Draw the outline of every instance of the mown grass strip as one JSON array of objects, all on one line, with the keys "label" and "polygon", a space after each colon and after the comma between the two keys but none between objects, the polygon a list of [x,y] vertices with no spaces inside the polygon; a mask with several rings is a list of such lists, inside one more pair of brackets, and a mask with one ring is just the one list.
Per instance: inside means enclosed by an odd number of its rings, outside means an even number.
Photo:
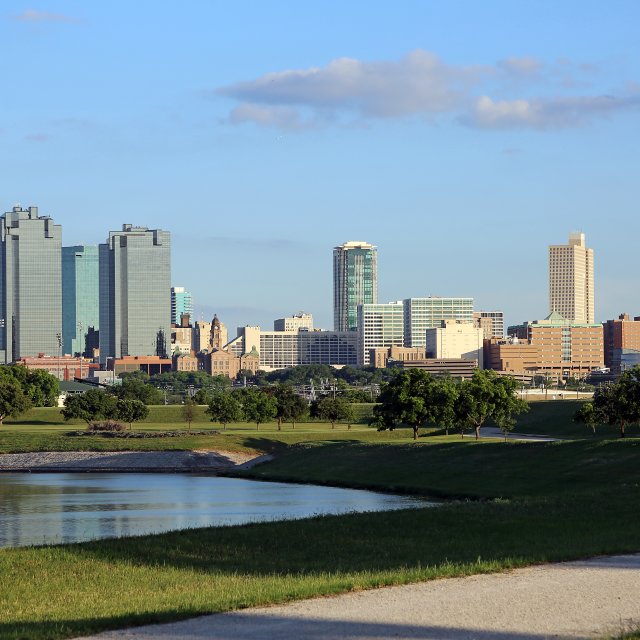
[{"label": "mown grass strip", "polygon": [[392,584],[502,570],[537,563],[606,554],[635,552],[640,545],[640,488],[631,486],[627,491],[586,492],[577,496],[526,500],[451,504],[440,508],[322,518],[217,529],[204,529],[153,536],[53,547],[6,550],[0,552],[0,638],[62,638],[130,625],[174,620],[207,613]]}]

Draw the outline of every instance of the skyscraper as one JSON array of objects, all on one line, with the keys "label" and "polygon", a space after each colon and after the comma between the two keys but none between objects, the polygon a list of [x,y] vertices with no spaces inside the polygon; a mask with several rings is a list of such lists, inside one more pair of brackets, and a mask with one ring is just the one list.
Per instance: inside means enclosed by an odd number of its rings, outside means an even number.
[{"label": "skyscraper", "polygon": [[403,300],[404,310],[404,339],[406,347],[426,347],[426,329],[440,327],[443,320],[455,320],[473,322],[473,312],[474,298],[426,297],[424,298],[411,298]]},{"label": "skyscraper", "polygon": [[171,287],[171,321],[173,324],[180,325],[182,315],[186,314],[192,317],[193,313],[192,294],[183,287]]},{"label": "skyscraper", "polygon": [[171,301],[170,236],[169,232],[124,224],[122,231],[110,232],[107,243],[99,245],[100,307],[100,360],[105,363],[107,358],[119,358],[126,355],[135,356],[156,355],[165,356],[169,351],[171,316]]},{"label": "skyscraper", "polygon": [[550,313],[558,313],[571,322],[580,323],[593,323],[595,318],[594,307],[594,254],[593,249],[586,248],[584,233],[571,233],[567,245],[553,245],[549,247],[549,297]]},{"label": "skyscraper", "polygon": [[62,328],[63,352],[69,354],[85,353],[87,347],[85,337],[91,327],[97,331],[99,327],[99,263],[97,246],[71,246],[62,248]]},{"label": "skyscraper", "polygon": [[38,216],[38,207],[30,207],[24,211],[18,204],[0,218],[0,363],[9,363],[23,356],[36,356],[40,353],[55,355],[59,353],[62,329],[61,292],[61,225],[56,225],[49,216]]},{"label": "skyscraper", "polygon": [[365,242],[350,241],[333,249],[334,307],[334,331],[357,331],[357,305],[377,303],[377,248]]}]

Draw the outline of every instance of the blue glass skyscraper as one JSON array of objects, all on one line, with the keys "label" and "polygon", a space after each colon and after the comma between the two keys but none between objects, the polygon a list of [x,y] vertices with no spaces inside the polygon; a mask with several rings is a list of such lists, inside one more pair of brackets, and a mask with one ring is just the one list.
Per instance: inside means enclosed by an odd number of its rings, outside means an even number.
[{"label": "blue glass skyscraper", "polygon": [[62,330],[63,352],[72,355],[86,352],[86,342],[85,337],[90,327],[97,331],[99,327],[99,259],[97,246],[71,246],[62,248]]}]

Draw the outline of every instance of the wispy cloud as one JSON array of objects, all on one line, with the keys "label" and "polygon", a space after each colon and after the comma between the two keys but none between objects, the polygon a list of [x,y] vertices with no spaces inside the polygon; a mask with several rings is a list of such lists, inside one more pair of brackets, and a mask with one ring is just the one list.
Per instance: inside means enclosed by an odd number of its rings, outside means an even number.
[{"label": "wispy cloud", "polygon": [[83,21],[72,16],[33,9],[28,9],[20,14],[11,17],[18,22],[37,23],[56,23],[77,24],[81,24]]},{"label": "wispy cloud", "polygon": [[398,61],[383,61],[365,62],[350,58],[335,59],[324,67],[269,73],[253,81],[243,82],[217,89],[215,93],[241,102],[232,112],[230,120],[234,123],[251,121],[261,125],[298,128],[309,121],[305,109],[311,111],[311,122],[327,122],[344,111],[365,118],[392,118],[416,115],[429,115],[451,111],[458,105],[473,84],[477,82],[483,71],[480,67],[454,67],[445,64],[434,54],[421,50],[416,50]]},{"label": "wispy cloud", "polygon": [[478,99],[470,112],[461,118],[462,123],[475,127],[493,129],[531,128],[541,130],[571,127],[580,125],[594,118],[609,117],[619,112],[640,109],[640,94],[623,96],[584,96],[537,99],[495,100],[485,95]]},{"label": "wispy cloud", "polygon": [[[209,94],[234,99],[237,104],[231,109],[227,121],[234,125],[252,123],[260,126],[296,131],[333,125],[363,125],[377,119],[420,117],[429,121],[447,115],[468,126],[487,129],[524,128],[547,130],[577,126],[595,118],[607,117],[637,108],[639,91],[631,89],[619,95],[570,95],[582,83],[573,79],[583,74],[593,75],[596,67],[586,63],[578,64],[565,60],[546,63],[534,57],[522,56],[508,57],[492,65],[450,65],[431,52],[419,49],[395,61],[363,61],[351,58],[338,58],[321,67],[271,72],[255,79],[218,88]],[[539,92],[547,97],[530,97],[531,92]]]}]

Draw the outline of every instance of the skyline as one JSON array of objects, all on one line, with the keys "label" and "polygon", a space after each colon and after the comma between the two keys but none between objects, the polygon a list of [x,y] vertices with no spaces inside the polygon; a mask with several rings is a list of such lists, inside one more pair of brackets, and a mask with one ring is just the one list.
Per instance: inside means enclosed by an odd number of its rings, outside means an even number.
[{"label": "skyline", "polygon": [[179,11],[144,3],[98,6],[69,2],[8,2],[0,15],[7,48],[17,53],[4,71],[6,91],[17,98],[5,101],[0,129],[3,207],[36,205],[64,228],[63,245],[98,244],[125,222],[172,231],[172,283],[192,291],[196,318],[219,316],[231,330],[244,323],[269,327],[274,319],[303,310],[313,314],[318,327],[332,327],[332,248],[356,237],[378,246],[380,302],[428,295],[474,297],[476,309],[504,309],[507,325],[542,318],[548,314],[547,246],[564,243],[570,232],[583,231],[595,253],[595,308],[599,323],[625,312],[636,315],[637,281],[633,256],[640,223],[634,215],[640,154],[631,132],[638,120],[640,46],[633,31],[640,15],[637,2],[614,2],[608,9],[584,3],[491,4],[406,2],[402,6],[326,3],[321,7],[303,7],[292,17],[285,2],[262,5],[192,2]]}]

